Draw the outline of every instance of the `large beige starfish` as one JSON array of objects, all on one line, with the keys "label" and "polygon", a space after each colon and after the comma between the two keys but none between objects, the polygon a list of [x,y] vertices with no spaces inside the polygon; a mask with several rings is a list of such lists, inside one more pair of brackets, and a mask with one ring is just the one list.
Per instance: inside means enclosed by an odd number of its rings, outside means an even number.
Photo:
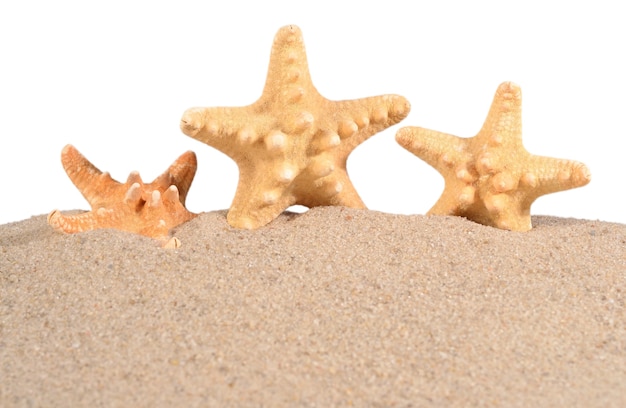
[{"label": "large beige starfish", "polygon": [[572,161],[532,155],[526,151],[522,144],[521,119],[521,89],[516,85],[507,81],[499,86],[484,125],[478,134],[471,138],[461,138],[431,130],[415,127],[404,127],[397,132],[396,139],[399,144],[438,170],[445,178],[445,189],[437,202],[427,214],[462,216],[482,224],[515,231],[526,231],[531,229],[530,205],[541,195],[582,186],[590,182],[590,172],[584,164]]},{"label": "large beige starfish", "polygon": [[270,222],[291,205],[300,204],[308,207],[334,205],[361,208],[365,207],[349,179],[346,169],[347,157],[358,145],[376,133],[398,122],[407,116],[411,106],[405,98],[394,94],[347,101],[330,101],[319,94],[311,80],[301,30],[293,24],[280,29],[274,39],[266,82],[261,98],[251,105],[243,107],[192,108],[186,111],[181,119],[181,128],[184,133],[221,151],[231,157],[239,167],[239,184],[226,219],[231,226],[250,229],[258,228]]},{"label": "large beige starfish", "polygon": [[168,234],[170,229],[193,218],[197,215],[188,211],[184,205],[186,197],[197,168],[197,162],[195,154],[189,151],[180,156],[168,169],[151,183],[145,185],[137,172],[132,172],[125,183],[120,183],[112,179],[108,172],[102,173],[70,144],[63,148],[61,157],[63,166],[71,180],[79,190],[91,206],[91,211],[75,215],[62,215],[57,209],[48,214],[48,223],[57,230],[69,233],[74,233],[103,228],[111,228],[131,232],[158,239],[166,247],[180,247],[180,241],[175,237],[170,239]]}]

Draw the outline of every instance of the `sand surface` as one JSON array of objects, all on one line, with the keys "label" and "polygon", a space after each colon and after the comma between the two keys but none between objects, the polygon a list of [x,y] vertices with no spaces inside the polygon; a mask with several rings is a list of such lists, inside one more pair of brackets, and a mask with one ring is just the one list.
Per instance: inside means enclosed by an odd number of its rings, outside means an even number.
[{"label": "sand surface", "polygon": [[341,208],[315,208],[303,214],[286,213],[269,225],[257,231],[234,230],[227,225],[224,211],[205,213],[174,231],[183,244],[180,249],[161,249],[151,239],[107,229],[69,236],[52,231],[43,216],[0,226],[0,407],[62,406],[66,407],[345,406],[405,407],[512,406],[626,407],[626,225],[593,221],[534,216],[532,232],[522,233],[497,230],[454,217],[407,216]]}]

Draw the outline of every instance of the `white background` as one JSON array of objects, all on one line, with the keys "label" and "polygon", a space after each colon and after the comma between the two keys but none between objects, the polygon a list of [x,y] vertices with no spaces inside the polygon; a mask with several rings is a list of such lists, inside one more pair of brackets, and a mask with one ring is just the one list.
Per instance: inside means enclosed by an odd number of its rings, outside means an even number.
[{"label": "white background", "polygon": [[540,197],[532,207],[532,213],[626,223],[624,166],[626,126],[626,26],[620,2],[402,1],[198,1],[123,1],[5,1],[0,4],[0,168],[3,180],[0,195],[0,225],[56,210],[88,209],[88,205],[66,175],[59,160],[63,145],[71,143],[102,171],[109,171],[116,180],[125,181],[130,171],[138,170],[145,181],[151,181],[188,149],[198,153],[199,167],[186,204],[194,213],[229,208],[238,181],[237,167],[227,156],[182,134],[178,123],[185,109],[196,106],[242,106],[256,101],[263,88],[273,37],[282,25],[295,24],[302,28],[313,82],[322,95],[332,100],[351,99],[389,93],[404,95],[413,105],[407,119],[366,141],[351,154],[347,167],[354,185],[370,209],[392,213],[423,214],[435,203],[443,188],[443,179],[436,171],[395,143],[394,135],[401,126],[421,126],[465,137],[475,136],[483,123],[498,84],[505,81],[517,82],[523,90],[523,141],[530,153],[581,161],[591,169],[592,181],[585,187]]}]

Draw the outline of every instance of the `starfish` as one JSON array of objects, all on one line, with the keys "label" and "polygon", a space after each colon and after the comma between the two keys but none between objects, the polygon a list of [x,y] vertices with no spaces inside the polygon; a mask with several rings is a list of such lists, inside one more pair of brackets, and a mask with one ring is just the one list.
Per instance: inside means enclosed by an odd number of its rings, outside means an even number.
[{"label": "starfish", "polygon": [[239,167],[239,180],[237,190],[227,216],[228,224],[238,228],[253,229],[266,225],[291,205],[298,204],[309,207],[333,205],[361,208],[365,206],[348,177],[346,166],[348,156],[357,146],[376,133],[399,122],[409,114],[410,106],[406,99],[397,95],[386,95],[346,101],[331,101],[320,95],[311,81],[301,30],[291,24],[281,28],[275,36],[265,86],[261,96],[255,103],[242,107],[193,108],[186,111],[181,119],[181,130],[187,135],[219,150],[233,159]]},{"label": "starfish", "polygon": [[131,232],[158,239],[164,247],[180,247],[180,241],[175,237],[170,239],[168,234],[170,229],[193,218],[197,215],[188,211],[184,206],[186,197],[196,171],[197,163],[195,154],[189,151],[180,156],[168,169],[151,183],[145,185],[137,172],[131,172],[125,184],[112,179],[108,172],[102,172],[91,163],[72,145],[66,145],[62,151],[61,160],[66,173],[91,206],[91,211],[75,215],[63,215],[56,209],[48,215],[48,223],[57,230],[67,233],[75,233],[104,228],[111,228]]},{"label": "starfish", "polygon": [[396,139],[399,144],[438,170],[445,179],[445,187],[441,197],[427,214],[462,216],[481,224],[514,231],[527,231],[531,229],[530,206],[539,196],[586,185],[590,180],[590,172],[584,164],[574,161],[533,155],[526,151],[522,144],[521,119],[521,89],[515,84],[507,81],[498,87],[483,127],[475,137],[464,138],[417,127],[404,127],[397,132]]}]

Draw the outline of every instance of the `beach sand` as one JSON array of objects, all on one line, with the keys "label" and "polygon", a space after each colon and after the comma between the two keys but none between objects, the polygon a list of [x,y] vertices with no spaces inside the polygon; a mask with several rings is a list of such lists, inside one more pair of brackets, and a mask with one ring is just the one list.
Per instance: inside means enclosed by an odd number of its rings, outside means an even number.
[{"label": "beach sand", "polygon": [[398,215],[336,207],[320,207],[301,214],[285,213],[267,226],[252,232],[228,227],[224,211],[206,212],[172,232],[183,242],[179,249],[163,249],[152,239],[107,229],[68,236],[51,230],[44,215],[0,226],[0,407],[163,407],[294,406],[455,407],[459,406],[626,407],[626,225],[596,221],[534,216],[532,231],[523,233],[488,228],[457,217]]}]

